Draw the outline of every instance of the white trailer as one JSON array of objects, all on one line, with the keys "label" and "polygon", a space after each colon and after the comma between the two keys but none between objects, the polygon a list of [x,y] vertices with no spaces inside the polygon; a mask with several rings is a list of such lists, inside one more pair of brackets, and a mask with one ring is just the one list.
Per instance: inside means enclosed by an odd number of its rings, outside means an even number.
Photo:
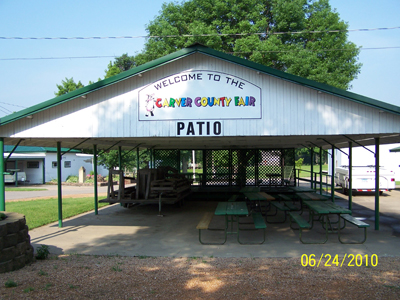
[{"label": "white trailer", "polygon": [[17,179],[18,182],[22,182],[26,181],[26,173],[24,172],[20,172],[20,170],[18,169],[8,169],[5,175],[4,174],[4,179],[5,183],[15,183]]},{"label": "white trailer", "polygon": [[[375,191],[375,166],[353,166],[352,171],[352,191],[363,192],[368,192]],[[381,194],[384,191],[390,191],[395,189],[395,172],[384,168],[385,167],[379,167],[379,190]],[[337,185],[341,186],[345,194],[349,193],[348,192],[349,186],[349,167],[347,166],[336,167],[335,174],[335,180]]]}]

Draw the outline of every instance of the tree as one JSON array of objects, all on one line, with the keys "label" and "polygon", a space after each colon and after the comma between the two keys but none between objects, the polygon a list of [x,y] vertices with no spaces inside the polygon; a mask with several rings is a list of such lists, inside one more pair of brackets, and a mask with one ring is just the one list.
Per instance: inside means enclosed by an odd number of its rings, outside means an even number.
[{"label": "tree", "polygon": [[131,56],[130,55],[129,57],[127,53],[119,57],[116,57],[114,62],[110,62],[108,65],[108,69],[105,70],[106,74],[104,79],[111,77],[120,73],[124,71],[126,71],[136,66],[137,65],[135,59],[135,57]]},{"label": "tree", "polygon": [[54,93],[56,96],[60,96],[67,93],[71,92],[80,88],[84,87],[84,85],[79,81],[77,84],[73,79],[73,77],[69,78],[65,78],[65,80],[62,80],[61,85],[56,85],[58,89],[58,91]]},{"label": "tree", "polygon": [[[240,57],[293,74],[345,89],[351,88],[350,82],[355,79],[360,71],[361,65],[357,61],[359,50],[354,43],[347,41],[347,23],[340,20],[339,14],[331,9],[328,0],[208,0],[190,0],[181,4],[173,3],[163,4],[161,13],[146,27],[149,35],[154,37],[149,38],[142,53],[132,58],[132,66],[139,65],[181,49],[197,42],[217,50],[227,52]],[[329,30],[338,30],[339,32],[331,33],[325,32]],[[214,34],[211,36],[200,36],[203,34]],[[318,33],[310,33],[310,31],[323,31]]]}]

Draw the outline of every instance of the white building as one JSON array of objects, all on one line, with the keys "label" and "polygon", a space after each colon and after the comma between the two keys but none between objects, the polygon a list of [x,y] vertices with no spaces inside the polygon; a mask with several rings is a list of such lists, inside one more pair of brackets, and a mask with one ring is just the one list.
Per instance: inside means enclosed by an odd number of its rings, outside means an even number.
[{"label": "white building", "polygon": [[[22,172],[26,172],[26,181],[30,184],[42,184],[57,178],[57,149],[54,147],[38,147],[18,146],[6,162],[6,170],[14,169],[18,169]],[[93,169],[93,155],[88,154],[84,154],[77,150],[72,150],[62,156],[62,181],[66,181],[69,175],[73,175],[78,176],[78,171],[80,167],[84,167],[88,175]],[[102,166],[98,166],[98,174],[104,176],[108,176],[108,170]],[[14,147],[12,146],[5,146],[4,158],[7,158]],[[68,151],[69,149],[63,147],[62,152]]]}]

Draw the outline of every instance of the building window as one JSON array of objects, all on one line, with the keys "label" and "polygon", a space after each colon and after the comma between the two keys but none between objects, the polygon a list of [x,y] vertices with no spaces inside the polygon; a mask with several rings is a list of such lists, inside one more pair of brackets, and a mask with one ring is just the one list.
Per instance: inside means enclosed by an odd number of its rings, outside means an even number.
[{"label": "building window", "polygon": [[71,168],[71,161],[64,161],[64,168]]},{"label": "building window", "polygon": [[57,161],[53,161],[52,164],[52,168],[57,168]]},{"label": "building window", "polygon": [[28,161],[27,164],[27,168],[39,168],[39,161]]}]

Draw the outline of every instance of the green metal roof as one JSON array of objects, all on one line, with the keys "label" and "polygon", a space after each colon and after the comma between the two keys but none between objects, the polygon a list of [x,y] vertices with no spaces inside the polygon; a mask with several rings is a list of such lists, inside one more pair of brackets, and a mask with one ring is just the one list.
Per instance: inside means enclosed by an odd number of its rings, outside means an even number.
[{"label": "green metal roof", "polygon": [[[15,149],[14,153],[30,153],[57,152],[57,148],[55,147],[43,147],[25,146],[19,146]],[[79,153],[82,151],[66,148],[61,148],[61,152],[67,152],[67,151],[75,153]],[[14,147],[13,145],[5,145],[4,148],[4,152],[8,153],[12,151]]]},{"label": "green metal roof", "polygon": [[0,126],[28,116],[79,97],[83,96],[96,90],[106,87],[134,76],[146,71],[153,69],[181,58],[196,53],[200,53],[218,58],[233,63],[241,65],[272,76],[327,93],[382,110],[400,115],[400,107],[357,94],[328,85],[287,73],[244,59],[209,48],[199,44],[195,44],[186,48],[144,64],[109,78],[97,82],[74,91],[27,108],[4,117],[0,119]]}]

